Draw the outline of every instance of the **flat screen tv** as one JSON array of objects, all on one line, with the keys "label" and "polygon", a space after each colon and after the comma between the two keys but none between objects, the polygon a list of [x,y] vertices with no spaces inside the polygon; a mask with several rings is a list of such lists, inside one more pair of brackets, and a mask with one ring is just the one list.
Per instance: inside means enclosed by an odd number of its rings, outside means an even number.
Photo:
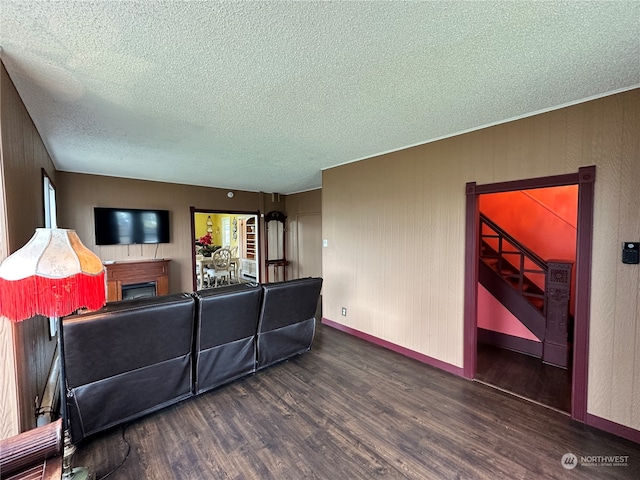
[{"label": "flat screen tv", "polygon": [[140,244],[169,243],[170,239],[169,210],[152,210],[117,208],[94,207],[95,233],[95,245]]}]

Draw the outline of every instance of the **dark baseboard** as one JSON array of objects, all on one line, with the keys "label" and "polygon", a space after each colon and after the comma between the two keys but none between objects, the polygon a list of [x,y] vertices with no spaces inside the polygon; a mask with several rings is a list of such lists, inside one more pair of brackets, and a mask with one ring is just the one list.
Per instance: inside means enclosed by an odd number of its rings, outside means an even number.
[{"label": "dark baseboard", "polygon": [[416,360],[453,374],[463,377],[463,369],[461,368],[409,349],[357,330],[351,328],[322,317],[322,323],[328,326],[352,335],[374,344]]},{"label": "dark baseboard", "polygon": [[494,331],[481,328],[478,328],[477,335],[478,342],[487,344],[532,356],[538,358],[542,358],[543,347],[543,343]]},{"label": "dark baseboard", "polygon": [[594,415],[587,413],[586,418],[586,424],[626,439],[640,444],[640,431]]}]

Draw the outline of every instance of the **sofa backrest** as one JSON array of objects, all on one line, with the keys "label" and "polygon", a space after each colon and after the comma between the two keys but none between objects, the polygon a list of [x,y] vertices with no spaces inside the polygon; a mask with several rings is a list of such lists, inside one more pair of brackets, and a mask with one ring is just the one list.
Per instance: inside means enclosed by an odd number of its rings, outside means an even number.
[{"label": "sofa backrest", "polygon": [[192,395],[192,351],[195,311],[195,299],[187,293],[109,303],[106,307],[94,312],[69,316],[63,322],[64,363],[67,387],[73,394],[68,401],[72,438],[75,443],[85,436],[162,408]]},{"label": "sofa backrest", "polygon": [[282,282],[263,284],[263,298],[258,325],[257,338],[257,369],[264,368],[297,354],[309,350],[315,333],[315,314],[318,304],[322,283],[322,278],[310,278],[312,277]]},{"label": "sofa backrest", "polygon": [[67,393],[66,397],[72,441],[76,443],[89,435],[142,416],[231,381],[310,349],[315,330],[315,315],[322,283],[321,277],[261,285],[245,284],[174,295],[161,296],[110,303],[98,311],[69,316],[63,320],[62,341]]},{"label": "sofa backrest", "polygon": [[257,332],[262,333],[300,322],[314,317],[317,307],[322,284],[322,278],[309,277],[300,279],[262,284],[264,295]]},{"label": "sofa backrest", "polygon": [[255,338],[262,295],[262,289],[256,284],[241,284],[199,291],[194,294],[197,302],[196,313],[196,333],[194,347],[195,360],[194,365],[195,393],[201,393],[251,373],[255,371]]}]

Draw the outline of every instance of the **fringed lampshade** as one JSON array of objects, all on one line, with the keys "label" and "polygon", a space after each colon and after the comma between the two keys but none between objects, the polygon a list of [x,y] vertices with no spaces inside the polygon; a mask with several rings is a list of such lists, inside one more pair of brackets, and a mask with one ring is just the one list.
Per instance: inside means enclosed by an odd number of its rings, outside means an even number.
[{"label": "fringed lampshade", "polygon": [[38,228],[28,243],[10,256],[0,265],[0,315],[5,316],[14,321],[19,321],[30,318],[37,314],[52,317],[63,317],[82,307],[93,310],[102,307],[105,303],[105,277],[103,264],[97,256],[83,245],[74,230]]}]

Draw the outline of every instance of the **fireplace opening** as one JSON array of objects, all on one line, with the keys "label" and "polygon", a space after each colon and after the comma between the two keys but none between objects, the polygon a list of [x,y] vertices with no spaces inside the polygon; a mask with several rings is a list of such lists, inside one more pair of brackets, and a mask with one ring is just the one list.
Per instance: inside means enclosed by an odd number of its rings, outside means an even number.
[{"label": "fireplace opening", "polygon": [[156,282],[152,281],[152,282],[137,283],[137,284],[122,285],[122,300],[135,299],[137,298],[152,297],[156,296]]}]

